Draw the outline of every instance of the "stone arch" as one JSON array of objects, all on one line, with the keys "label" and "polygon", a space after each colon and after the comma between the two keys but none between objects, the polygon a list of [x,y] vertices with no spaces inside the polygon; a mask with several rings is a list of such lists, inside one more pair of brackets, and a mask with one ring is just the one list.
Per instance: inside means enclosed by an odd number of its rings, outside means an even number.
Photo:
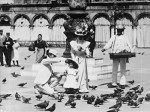
[{"label": "stone arch", "polygon": [[93,24],[95,20],[100,17],[104,17],[105,18],[110,22],[111,20],[109,16],[110,15],[108,15],[105,13],[100,13],[96,14],[92,19]]},{"label": "stone arch", "polygon": [[137,33],[136,31],[137,35],[136,33],[137,38],[137,42],[136,40],[137,43],[137,46],[140,47],[150,47],[150,41],[149,37],[150,33],[149,30],[150,32],[150,13],[146,12],[139,14],[136,19],[137,27]]},{"label": "stone arch", "polygon": [[56,19],[60,18],[64,18],[66,21],[68,18],[68,16],[64,14],[56,14],[52,17],[51,22],[52,25]]},{"label": "stone arch", "polygon": [[50,20],[48,16],[44,14],[37,14],[32,18],[31,22],[32,20],[32,24],[33,26],[34,21],[41,16],[48,21],[49,24],[51,24]]},{"label": "stone arch", "polygon": [[32,24],[31,20],[27,15],[23,14],[19,14],[15,16],[13,20],[13,26],[14,24],[18,18],[22,18],[20,17],[22,16],[29,21],[30,25]]},{"label": "stone arch", "polygon": [[[11,18],[7,15],[6,14],[1,14],[0,17],[1,20],[0,20],[0,25],[5,25],[5,26],[8,26],[11,25],[12,21]],[[6,22],[5,19],[7,19]],[[2,21],[3,21],[3,22]],[[1,22],[2,22],[2,23]]]},{"label": "stone arch", "polygon": [[135,22],[137,26],[138,24],[138,20],[142,18],[146,17],[150,18],[150,13],[146,12],[140,14],[136,17]]},{"label": "stone arch", "polygon": [[125,18],[130,20],[132,23],[133,26],[134,24],[134,20],[131,14],[127,13],[123,13],[123,17],[125,17]]}]

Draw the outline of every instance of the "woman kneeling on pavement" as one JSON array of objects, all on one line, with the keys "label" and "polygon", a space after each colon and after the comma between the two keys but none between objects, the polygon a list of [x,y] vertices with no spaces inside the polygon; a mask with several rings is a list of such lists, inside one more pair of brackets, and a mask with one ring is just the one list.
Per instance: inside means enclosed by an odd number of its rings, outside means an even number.
[{"label": "woman kneeling on pavement", "polygon": [[34,89],[35,87],[35,92],[41,93],[49,95],[53,97],[54,97],[58,94],[55,93],[58,93],[54,90],[57,85],[58,85],[60,80],[61,80],[63,74],[58,73],[54,72],[53,73],[53,69],[52,64],[55,63],[61,62],[61,59],[60,58],[56,58],[57,56],[57,51],[56,51],[52,49],[48,49],[46,53],[46,57],[44,58],[40,64],[37,74],[37,75],[34,82],[35,84]]}]

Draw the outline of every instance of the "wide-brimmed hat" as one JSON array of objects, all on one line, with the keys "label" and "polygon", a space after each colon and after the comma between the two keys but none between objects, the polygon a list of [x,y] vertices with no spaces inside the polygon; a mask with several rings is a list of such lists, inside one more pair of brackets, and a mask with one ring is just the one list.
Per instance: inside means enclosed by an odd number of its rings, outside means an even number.
[{"label": "wide-brimmed hat", "polygon": [[70,59],[66,59],[65,62],[66,63],[70,64],[71,62],[73,64],[73,68],[77,69],[78,67],[78,65],[74,60]]},{"label": "wide-brimmed hat", "polygon": [[52,49],[48,49],[47,52],[47,54],[51,53],[56,56],[55,57],[57,56],[57,51]]}]

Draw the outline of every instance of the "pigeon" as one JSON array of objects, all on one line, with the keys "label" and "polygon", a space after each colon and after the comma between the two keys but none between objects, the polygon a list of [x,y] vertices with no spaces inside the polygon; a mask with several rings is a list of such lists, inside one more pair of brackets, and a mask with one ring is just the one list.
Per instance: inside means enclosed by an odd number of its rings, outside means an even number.
[{"label": "pigeon", "polygon": [[44,95],[41,94],[34,96],[38,99],[36,100],[40,100],[43,96]]},{"label": "pigeon", "polygon": [[135,86],[137,87],[130,88],[130,90],[134,90],[135,91],[139,89],[140,85]]},{"label": "pigeon", "polygon": [[132,106],[136,107],[135,108],[139,106],[140,102],[136,101],[134,101],[132,105]]},{"label": "pigeon", "polygon": [[93,102],[92,98],[90,97],[88,97],[87,102],[87,104],[92,104]]},{"label": "pigeon", "polygon": [[74,101],[70,103],[71,107],[71,108],[75,108],[76,106],[76,101],[75,103]]},{"label": "pigeon", "polygon": [[142,88],[138,90],[135,92],[139,94],[142,95],[140,94],[144,91],[144,87],[140,87]]},{"label": "pigeon", "polygon": [[5,77],[2,81],[3,83],[4,84],[5,84],[7,80]]},{"label": "pigeon", "polygon": [[42,109],[47,109],[45,108],[49,105],[49,101],[44,100],[46,101],[43,102],[35,105],[34,106],[39,108]]},{"label": "pigeon", "polygon": [[19,84],[17,85],[21,87],[22,87],[28,83],[21,83]]},{"label": "pigeon", "polygon": [[10,74],[12,75],[12,76],[16,78],[17,77],[22,75],[17,74],[14,72]]},{"label": "pigeon", "polygon": [[23,96],[22,97],[23,103],[30,103],[28,102],[32,99],[31,98],[27,98]]},{"label": "pigeon", "polygon": [[89,84],[89,88],[93,88],[91,89],[94,90],[99,86],[93,86],[95,85],[90,86]]},{"label": "pigeon", "polygon": [[24,66],[23,66],[19,69],[23,70],[24,68]]},{"label": "pigeon", "polygon": [[100,99],[97,95],[97,97],[94,103],[94,106],[96,106],[100,104]]},{"label": "pigeon", "polygon": [[77,94],[76,97],[77,100],[80,100],[81,99],[81,95],[79,94]]},{"label": "pigeon", "polygon": [[18,93],[17,91],[15,95],[16,100],[20,100],[21,97]]},{"label": "pigeon", "polygon": [[27,58],[24,58],[24,60],[27,60]]},{"label": "pigeon", "polygon": [[65,106],[71,105],[69,104],[74,101],[74,97],[73,99],[72,95],[70,95],[68,100],[65,104]]},{"label": "pigeon", "polygon": [[122,102],[121,101],[119,102],[114,105],[108,108],[110,109],[114,108],[112,109],[118,109],[122,106]]},{"label": "pigeon", "polygon": [[45,109],[45,111],[49,111],[52,112],[56,109],[56,105],[55,102],[52,106],[47,109]]},{"label": "pigeon", "polygon": [[88,96],[89,95],[85,94],[81,97],[85,100],[88,100]]},{"label": "pigeon", "polygon": [[133,80],[131,81],[126,81],[130,84],[133,85],[135,81]]},{"label": "pigeon", "polygon": [[141,105],[144,99],[144,97],[140,97],[142,98],[138,98],[138,101]]},{"label": "pigeon", "polygon": [[2,94],[4,95],[0,95],[1,98],[6,99],[6,98],[11,96],[11,94]]}]

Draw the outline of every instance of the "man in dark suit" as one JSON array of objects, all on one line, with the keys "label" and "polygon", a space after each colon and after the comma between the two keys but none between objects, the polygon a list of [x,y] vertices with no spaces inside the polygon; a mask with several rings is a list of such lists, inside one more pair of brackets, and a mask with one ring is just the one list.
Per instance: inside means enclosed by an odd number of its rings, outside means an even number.
[{"label": "man in dark suit", "polygon": [[13,47],[13,41],[11,37],[10,39],[10,33],[6,33],[6,39],[3,44],[5,45],[5,53],[6,59],[6,63],[8,67],[11,67],[11,54],[13,49],[12,45]]},{"label": "man in dark suit", "polygon": [[4,42],[6,38],[3,34],[3,30],[0,30],[0,61],[2,66],[4,66],[3,57],[5,49],[5,47],[3,43]]}]

